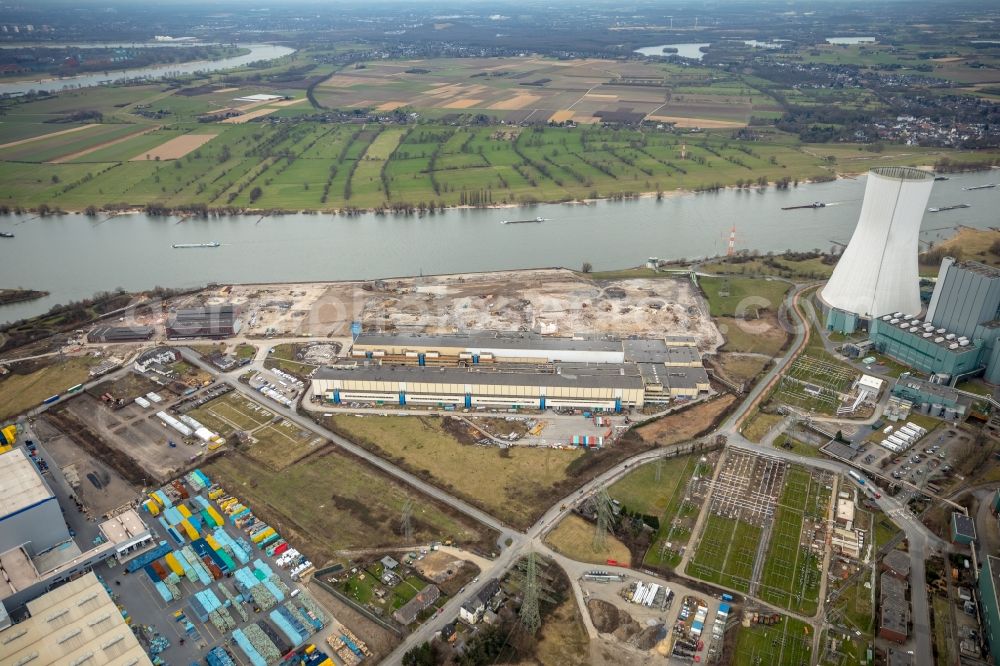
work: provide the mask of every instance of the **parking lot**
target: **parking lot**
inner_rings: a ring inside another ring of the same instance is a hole
[[[948,486],[953,478],[956,460],[963,458],[972,442],[972,435],[943,423],[922,437],[905,451],[893,452],[876,443],[870,442],[863,444],[855,462],[870,470],[899,481],[907,483],[935,494],[939,493]],[[903,496],[904,500],[915,493],[907,488]]]

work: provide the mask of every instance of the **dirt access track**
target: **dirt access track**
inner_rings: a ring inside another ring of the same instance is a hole
[[[545,335],[570,336],[577,334],[652,337],[694,335],[702,351],[713,352],[724,341],[708,314],[708,306],[688,279],[671,277],[595,280],[566,269],[545,269],[393,279],[361,282],[264,285],[239,285],[204,291],[171,305],[176,307],[227,302],[239,305],[253,323],[244,329],[248,337],[263,336],[270,330],[275,336],[348,337],[352,321],[360,320],[365,329],[436,334],[487,330],[510,331],[535,331]]]

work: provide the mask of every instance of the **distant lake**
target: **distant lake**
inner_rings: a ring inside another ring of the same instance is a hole
[[[743,43],[748,46],[755,48],[774,49],[781,48],[782,44],[779,42],[788,41],[786,40],[765,41],[751,40],[744,40]]]
[[[877,38],[871,37],[830,37],[832,38],[826,38],[827,43],[838,45],[853,45],[865,43],[875,43]]]
[[[678,43],[672,44],[653,46],[636,49],[635,52],[647,56],[663,56],[676,55],[684,58],[701,60],[705,54],[700,49],[710,47],[711,43]],[[677,49],[677,53],[664,53],[664,49]]]

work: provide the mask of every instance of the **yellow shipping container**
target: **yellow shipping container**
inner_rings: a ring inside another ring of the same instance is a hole
[[[220,514],[212,507],[208,507],[207,511],[210,517],[220,526],[224,525],[224,520]]]
[[[222,549],[216,540],[213,535],[209,534],[205,534],[205,540],[212,549],[217,551]]]
[[[222,488],[217,488],[209,493],[208,496],[210,500],[215,500],[221,497],[226,493]]]
[[[190,510],[183,504],[178,504],[177,506],[178,510],[184,518],[190,518],[191,514]]]
[[[152,500],[146,500],[144,505],[147,510],[152,516],[156,516],[160,513],[160,509],[158,503]]]
[[[193,540],[199,538],[199,534],[190,523],[189,521],[185,519],[180,524],[183,528],[187,535],[189,539]]]
[[[226,497],[218,502],[220,508],[224,510],[229,506],[239,501],[234,497]]]
[[[152,493],[150,493],[149,496],[152,500],[156,502],[157,504],[162,506],[163,504],[159,497]]]
[[[184,576],[184,570],[179,563],[173,554],[174,553],[167,553],[164,558],[164,560],[172,572],[179,576]]]
[[[256,544],[276,533],[274,529],[268,526],[268,528],[259,532],[252,537],[252,541]]]

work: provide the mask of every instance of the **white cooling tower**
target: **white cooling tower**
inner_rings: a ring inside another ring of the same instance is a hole
[[[822,291],[822,298],[829,306],[866,317],[878,316],[889,313],[919,314],[921,310],[918,270],[919,234],[922,219],[934,180],[933,173],[907,167],[879,167],[869,171],[863,204],[857,226],[828,283]]]

